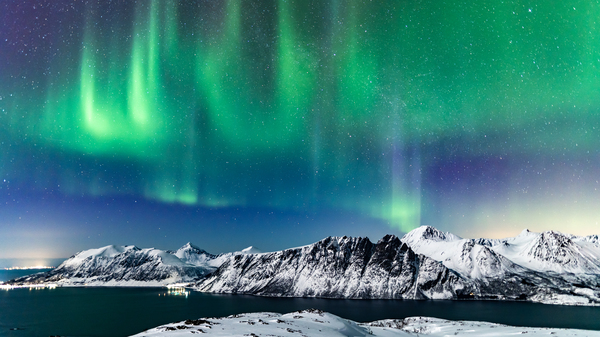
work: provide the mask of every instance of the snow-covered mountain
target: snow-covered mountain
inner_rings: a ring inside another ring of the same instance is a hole
[[[482,239],[463,239],[453,234],[440,231],[432,227],[423,226],[412,231],[401,239],[388,235],[375,244],[364,238],[330,237],[308,246],[270,253],[233,256],[222,264],[216,271],[198,282],[194,288],[200,291],[222,293],[238,293],[271,296],[349,298],[458,299],[462,298],[526,300],[545,303],[595,305],[600,304],[600,273],[598,267],[600,251],[593,237],[566,236],[557,232],[533,233],[526,231],[514,238],[498,240]]]
[[[86,250],[76,254],[54,269],[47,272],[30,275],[6,282],[10,285],[49,283],[55,283],[66,286],[159,286],[177,283],[186,283],[195,282],[214,271],[226,260],[236,255],[253,254],[260,252],[252,246],[240,251],[215,255],[209,253],[191,243],[187,243],[176,251],[164,251],[152,248],[142,249],[135,246],[118,246],[112,245],[100,248]]]
[[[559,274],[567,277],[600,275],[600,245],[597,240],[597,236],[582,237],[563,234],[559,232],[551,231],[536,233],[525,230],[516,237],[503,239],[463,239],[453,234],[442,232],[430,226],[422,226],[405,235],[402,240],[419,254],[423,254],[443,263],[447,267],[471,278],[478,278],[492,276],[499,273],[510,271],[516,272],[533,271],[544,273]]]
[[[389,235],[374,244],[366,238],[330,237],[310,245],[272,253],[237,255],[224,262],[215,272],[196,284],[195,289],[207,292],[252,294],[271,296],[347,298],[444,299],[457,298],[462,294],[471,292],[468,282],[464,282],[459,275],[432,259],[415,253],[395,236]]]
[[[422,226],[405,235],[401,240],[416,252],[432,258],[477,284],[479,293],[474,296],[484,296],[500,297],[507,293],[509,288],[517,287],[522,293],[518,298],[548,303],[600,304],[600,246],[596,236],[583,237],[568,235],[553,231],[535,233],[525,230],[516,237],[503,239],[464,239],[452,234],[443,232],[428,226]]]
[[[111,246],[83,251],[75,255],[54,270],[9,281],[8,284],[55,283],[61,285],[152,286],[183,282],[192,283],[194,289],[205,292],[249,294],[270,296],[345,298],[417,299],[508,299],[560,304],[600,305],[600,244],[597,236],[581,237],[554,232],[533,233],[527,230],[515,237],[503,239],[466,239],[423,225],[400,238],[389,234],[374,244],[367,238],[329,237],[313,244],[271,253],[261,253],[251,247],[238,252],[213,255],[189,243],[175,251],[163,251],[155,249],[140,249],[134,246]]]
[[[561,273],[586,274],[600,274],[600,244],[591,237],[581,237],[563,234],[559,232],[551,231],[539,233],[534,233],[524,230],[521,234],[516,237],[502,240],[497,244],[491,246],[496,252],[505,256],[516,263],[523,266],[537,271]]]
[[[183,246],[176,251],[166,251],[166,252],[176,256],[178,258],[183,262],[200,267],[211,269],[215,269],[221,264],[215,264],[214,260],[218,256],[209,253],[202,249],[189,242]]]
[[[220,254],[215,256],[213,260],[210,261],[209,265],[210,267],[214,267],[215,269],[222,265],[224,262],[237,255],[259,254],[262,253],[261,251],[256,248],[252,246],[250,246],[240,251],[231,252],[227,253]]]
[[[213,271],[221,265],[226,260],[233,256],[237,255],[256,254],[262,252],[252,246],[246,248],[240,251],[219,254],[215,255],[211,254],[189,242],[176,251],[168,251],[166,252],[176,256],[183,262],[208,269],[208,270]]]
[[[85,250],[76,254],[51,271],[22,277],[6,283],[13,284],[55,283],[60,285],[73,286],[157,286],[181,282],[189,282],[197,280],[217,268],[210,265],[211,261],[214,256],[188,243],[174,253],[151,248],[143,249],[133,246],[116,246],[112,245],[96,249]]]

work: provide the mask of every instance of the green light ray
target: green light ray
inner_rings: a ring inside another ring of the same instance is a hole
[[[378,97],[377,93],[380,91],[379,74],[380,66],[372,50],[377,47],[377,42],[373,42],[373,36],[368,31],[372,26],[366,24],[365,17],[371,14],[372,8],[359,1],[353,1],[347,6],[348,12],[343,23],[337,25],[336,35],[340,36],[334,46],[334,50],[339,50],[335,57],[339,73],[337,74],[341,124],[346,124],[352,121],[363,121],[372,116],[374,106]],[[351,119],[344,123],[344,118]]]
[[[156,133],[156,120],[161,116],[157,103],[161,96],[160,91],[159,73],[160,69],[158,62],[159,56],[158,25],[157,21],[158,13],[158,0],[152,0],[150,11],[150,17],[147,32],[139,30],[134,31],[134,36],[131,60],[131,72],[129,76],[128,93],[127,99],[128,105],[128,111],[130,122],[134,126],[136,133],[140,133],[144,135],[150,135]]]
[[[131,56],[128,64],[120,65],[120,60],[105,56],[108,50],[115,50],[116,46],[106,46],[96,40],[91,27],[86,28],[80,63],[78,98],[73,97],[73,91],[67,93],[60,87],[55,94],[52,87],[48,92],[48,102],[45,113],[46,127],[45,139],[54,139],[58,141],[58,146],[71,148],[87,153],[119,153],[136,156],[149,157],[159,155],[154,151],[157,143],[164,141],[165,132],[158,103],[163,95],[160,90],[158,51],[158,28],[157,19],[159,9],[155,0],[151,5],[149,27],[138,29],[134,35]],[[139,17],[136,21],[146,21]],[[124,79],[123,74],[129,73]]]
[[[279,112],[277,117],[282,120],[277,124],[288,129],[302,131],[302,127],[295,126],[294,124],[299,124],[302,126],[302,121],[298,118],[303,118],[312,102],[312,96],[316,83],[316,76],[315,71],[317,63],[314,59],[315,52],[310,47],[306,47],[310,41],[301,41],[294,32],[294,26],[293,14],[290,3],[284,0],[280,0],[278,4],[278,27],[279,31],[278,38],[278,80],[277,88]]]
[[[198,87],[208,98],[208,111],[214,130],[220,135],[219,139],[238,149],[262,151],[279,151],[295,147],[306,131],[304,117],[312,101],[311,97],[315,83],[314,61],[308,49],[299,47],[300,43],[294,35],[292,17],[287,2],[281,2],[278,18],[277,63],[277,81],[274,92],[266,96],[253,83],[243,80],[249,78],[249,72],[245,70],[242,62],[244,58],[240,51],[242,47],[241,34],[241,4],[236,1],[228,1],[223,33],[215,42],[199,44],[197,51],[197,66],[196,75]]]

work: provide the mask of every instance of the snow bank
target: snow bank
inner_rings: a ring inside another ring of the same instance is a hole
[[[464,336],[486,336],[490,337],[527,334],[529,336],[547,336],[551,335],[556,337],[577,336],[600,337],[600,331],[593,331],[570,329],[533,328],[508,326],[484,322],[464,321],[452,321],[427,317],[412,317],[401,320],[385,320],[368,323],[359,323],[339,317],[335,315],[317,310],[312,309],[287,314],[267,313],[254,313],[235,315],[222,318],[206,318],[194,320],[189,320],[160,326],[132,336],[133,337],[153,337],[164,336],[169,337],[188,336],[200,333],[204,336],[296,336],[317,337],[326,336],[330,337],[339,336],[373,336],[377,337],[424,336],[440,337],[457,335]]]

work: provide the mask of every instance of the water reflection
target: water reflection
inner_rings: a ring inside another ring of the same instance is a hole
[[[7,290],[9,290],[21,288],[27,288],[30,290],[49,289],[53,289],[57,288],[57,284],[52,283],[50,284],[34,284],[16,285],[4,284],[0,284],[0,289]]]
[[[191,292],[184,287],[182,286],[167,286],[168,289],[167,292],[159,293],[158,296],[185,296],[187,299],[190,293]]]

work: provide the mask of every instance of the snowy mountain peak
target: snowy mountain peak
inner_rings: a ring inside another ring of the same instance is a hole
[[[591,235],[583,238],[582,240],[593,243],[597,245],[600,244],[600,242],[599,235]]]
[[[166,251],[181,258],[182,256],[187,255],[192,255],[205,254],[209,255],[213,255],[208,253],[203,249],[202,249],[195,245],[190,242],[188,242],[177,250],[178,251],[172,252],[174,251]]]
[[[402,239],[402,241],[408,244],[415,242],[424,240],[437,242],[446,241],[448,242],[461,240],[461,238],[451,233],[447,232],[443,232],[433,227],[429,226],[422,226],[413,230],[405,235]]]
[[[388,234],[384,236],[381,240],[382,241],[388,241],[393,240],[398,237],[397,236],[392,234]]]
[[[261,251],[256,248],[252,246],[250,246],[244,249],[239,253],[243,254],[257,254],[262,253]]]
[[[546,231],[541,233],[540,240],[541,241],[545,241],[549,243],[551,243],[562,246],[570,245],[574,244],[573,243],[570,237],[560,232],[550,230],[552,231]]]
[[[528,249],[526,250],[526,254],[532,258],[542,262],[559,264],[566,267],[569,266],[574,267],[580,264],[575,256],[579,255],[579,249],[576,247],[571,239],[562,233],[553,231],[547,231],[538,235],[535,240],[532,241]]]
[[[216,255],[211,254],[189,242],[174,252],[171,251],[167,252],[175,256],[185,263],[200,267],[206,268],[208,270],[213,270],[214,268],[210,262],[216,258]]]
[[[530,239],[535,238],[540,235],[538,234],[540,233],[533,232],[528,229],[525,229],[515,237],[509,239],[522,239],[526,240]]]
[[[185,244],[185,245],[178,249],[179,250],[198,250],[205,251],[195,245],[190,242],[189,242]]]
[[[110,245],[95,249],[84,250],[74,255],[69,259],[62,263],[65,265],[74,265],[79,264],[83,261],[96,258],[111,258],[123,253],[131,251],[138,251],[141,249],[133,245],[123,246]]]

